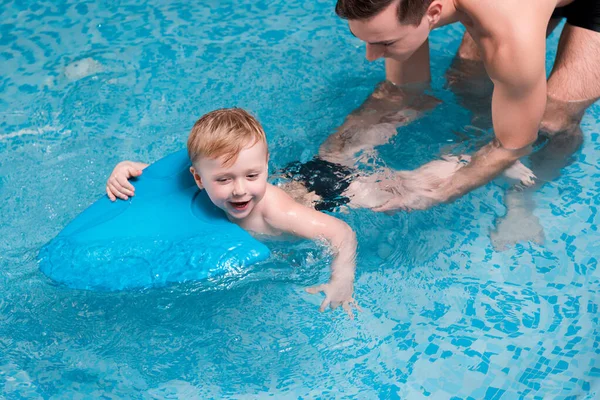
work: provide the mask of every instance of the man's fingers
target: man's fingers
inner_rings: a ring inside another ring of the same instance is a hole
[[[387,201],[381,205],[371,208],[372,211],[378,212],[382,212],[391,213],[391,215],[400,210],[405,211],[410,211],[410,208],[406,206],[406,199],[399,195],[395,196],[397,197],[391,199]]]
[[[316,294],[321,292],[325,290],[325,286],[326,285],[322,284],[320,285],[319,285],[311,287],[305,289],[305,291],[311,294]]]
[[[372,211],[379,212],[383,212],[389,210],[389,201],[388,201],[383,204],[382,205],[371,208]]]
[[[460,160],[460,158],[456,156],[447,154],[441,156],[442,159],[449,162],[453,162],[458,163]]]
[[[372,208],[372,211],[379,212],[385,212],[394,211],[403,207],[398,206],[395,202],[389,201],[382,205]]]
[[[526,186],[533,186],[536,182],[537,177],[533,172],[529,171],[529,174],[520,181]]]

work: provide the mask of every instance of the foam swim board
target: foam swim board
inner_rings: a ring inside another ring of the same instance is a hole
[[[170,283],[199,280],[233,271],[269,258],[269,249],[226,218],[224,212],[212,204],[205,192],[198,189],[189,170],[190,163],[185,149],[165,157],[146,168],[141,176],[135,180],[135,196],[126,201],[120,200],[112,202],[105,196],[94,203],[71,222],[52,240],[41,249],[39,254],[40,270],[53,280],[69,287],[80,289],[113,290],[163,286]]]

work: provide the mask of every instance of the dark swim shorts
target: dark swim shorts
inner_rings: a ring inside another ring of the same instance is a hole
[[[569,24],[579,27],[595,31],[600,33],[600,0],[576,0],[564,7],[556,8],[551,18],[559,18],[566,17]]]
[[[351,176],[354,171],[350,168],[315,157],[311,160],[305,163],[297,162],[293,162],[284,167],[282,174],[290,179],[303,183],[309,192],[314,192],[322,198],[315,206],[315,209],[322,211],[330,211],[342,205],[346,204],[351,200],[341,194],[349,187]]]

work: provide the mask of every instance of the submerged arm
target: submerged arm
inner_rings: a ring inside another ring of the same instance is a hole
[[[352,166],[356,160],[356,154],[362,151],[368,151],[379,145],[385,144],[396,132],[396,128],[417,119],[423,112],[434,107],[438,104],[438,100],[430,96],[424,94],[430,79],[428,42],[426,42],[408,60],[401,62],[386,58],[386,80],[380,83],[362,105],[347,116],[345,122],[321,145],[319,156],[328,161]]]

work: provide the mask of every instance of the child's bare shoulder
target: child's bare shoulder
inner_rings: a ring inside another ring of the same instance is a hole
[[[268,184],[263,200],[265,213],[287,209],[292,206],[298,204],[293,198],[280,188],[272,184]]]

